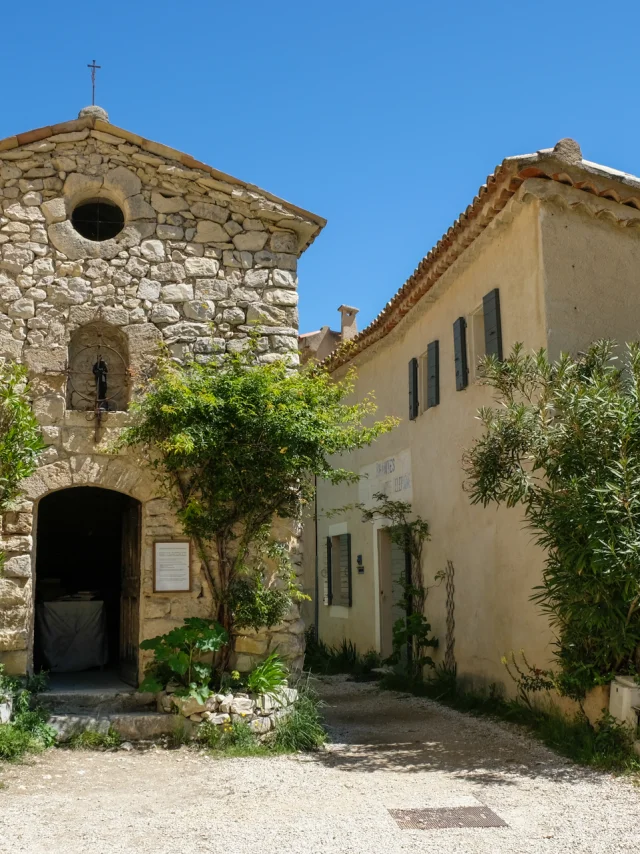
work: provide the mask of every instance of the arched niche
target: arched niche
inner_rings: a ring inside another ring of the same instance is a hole
[[[130,385],[129,355],[127,338],[119,328],[102,321],[96,321],[79,328],[74,332],[69,343],[68,360],[67,409],[85,411],[92,411],[99,408],[105,411],[126,411],[128,406]]]

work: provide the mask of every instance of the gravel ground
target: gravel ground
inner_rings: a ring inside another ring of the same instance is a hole
[[[474,719],[421,699],[378,690],[374,684],[355,684],[336,676],[321,683],[333,744],[317,756],[216,760],[192,750],[99,753],[52,750],[22,765],[0,767],[0,854],[106,854],[164,852],[175,854],[275,851],[279,854],[432,852],[436,854],[508,851],[518,854],[637,852],[640,848],[640,790],[630,782],[578,768],[507,727],[481,719]],[[488,805],[509,827],[423,831],[399,829],[387,809]]]

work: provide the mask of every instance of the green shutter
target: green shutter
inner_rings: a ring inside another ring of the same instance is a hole
[[[427,409],[436,406],[440,403],[439,396],[439,341],[437,340],[428,344],[427,353]]]
[[[496,288],[483,297],[483,303],[484,326],[485,332],[485,351],[486,355],[495,355],[499,361],[503,358],[499,289]]]
[[[347,601],[348,607],[352,607],[352,569],[351,538],[351,534],[346,534],[347,558],[346,573],[347,571],[347,584],[348,592]]]
[[[326,539],[327,559],[327,592],[328,604],[331,605],[333,598],[333,589],[332,566],[332,539],[329,535]]]
[[[414,358],[409,361],[409,419],[414,421],[417,417],[419,409],[418,388],[418,362],[417,358]]]
[[[466,340],[466,321],[464,317],[460,317],[453,323],[454,337],[454,352],[455,362],[456,390],[464,390],[468,385],[468,370]]]

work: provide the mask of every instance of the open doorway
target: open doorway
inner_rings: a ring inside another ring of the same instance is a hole
[[[36,573],[36,621],[34,663],[35,669],[44,668],[53,673],[93,673],[108,670],[130,684],[137,683],[140,564],[139,529],[140,503],[116,491],[95,487],[72,487],[46,495],[39,503],[37,517]]]

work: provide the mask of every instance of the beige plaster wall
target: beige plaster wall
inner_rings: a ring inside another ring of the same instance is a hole
[[[608,212],[615,205],[599,199],[589,207],[576,212],[556,204],[545,204],[542,210],[541,229],[547,313],[549,352],[555,359],[561,351],[576,353],[598,338],[613,338],[622,343],[640,338],[640,234],[637,228],[622,227],[611,217],[597,216],[597,210]],[[566,189],[565,196],[570,202],[578,191]]]
[[[472,381],[466,390],[456,392],[452,326],[457,317],[470,315],[482,302],[483,295],[497,286],[500,290],[504,350],[519,340],[532,349],[545,345],[545,311],[540,262],[539,204],[535,199],[523,205],[516,199],[445,275],[438,284],[384,342],[358,358],[357,395],[374,389],[381,414],[401,417],[401,425],[370,447],[340,462],[356,469],[410,448],[412,459],[413,510],[429,521],[433,538],[425,549],[424,578],[429,585],[450,559],[455,566],[455,651],[459,673],[481,682],[500,682],[505,678],[500,656],[523,646],[533,661],[546,664],[550,656],[550,631],[529,600],[532,588],[539,580],[543,556],[522,528],[520,512],[472,507],[462,488],[461,454],[477,433],[478,426],[474,416],[479,406],[492,403],[490,392]],[[375,600],[372,529],[354,511],[329,520],[321,514],[329,507],[339,507],[357,500],[357,488],[334,488],[322,483],[318,493],[321,572],[326,566],[323,544],[330,525],[346,519],[352,536],[353,565],[353,606],[346,617],[332,617],[330,607],[320,605],[320,637],[333,644],[350,637],[362,651],[377,646],[374,618]],[[440,341],[440,406],[421,413],[414,422],[408,420],[407,366],[410,359],[421,355],[434,338]],[[444,652],[446,628],[446,598],[443,584],[430,591],[427,610]],[[365,571],[361,576],[355,570],[356,554],[362,554]]]

